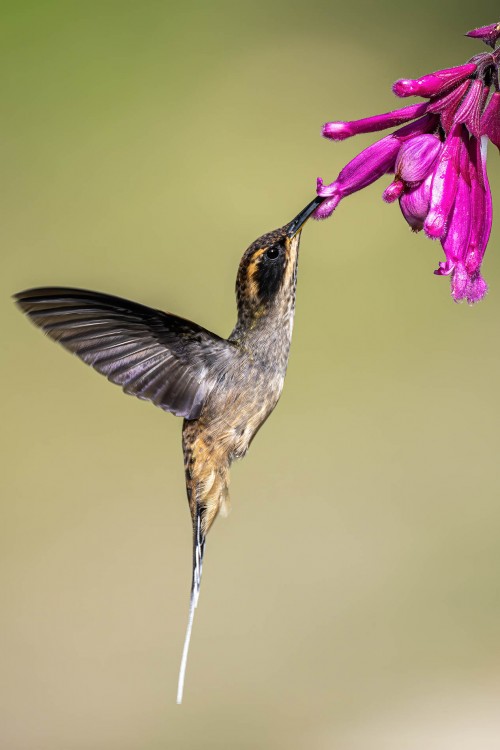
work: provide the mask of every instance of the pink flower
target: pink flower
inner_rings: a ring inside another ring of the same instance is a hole
[[[452,297],[456,302],[466,299],[471,304],[480,300],[487,291],[487,286],[479,271],[491,229],[492,215],[491,197],[486,170],[486,148],[487,140],[484,136],[481,143],[476,138],[471,138],[461,152],[456,198],[446,231],[441,241],[447,260],[439,264],[439,269],[434,272],[438,275],[451,275],[451,285]]]
[[[401,79],[394,84],[393,91],[400,97],[416,95],[424,97],[429,101],[360,120],[347,122],[337,121],[323,125],[323,135],[332,140],[342,140],[358,134],[378,131],[407,123],[397,130],[366,148],[347,164],[332,183],[326,185],[318,178],[317,194],[324,199],[315,212],[315,218],[327,218],[344,198],[372,183],[388,172],[395,176],[382,195],[387,204],[398,200],[402,214],[414,232],[423,229],[428,237],[440,240],[446,260],[439,264],[436,275],[450,275],[452,297],[457,302],[465,299],[471,304],[483,298],[488,288],[481,275],[481,266],[491,230],[492,216],[492,203],[486,168],[487,139],[500,149],[500,89],[499,82],[500,48],[494,49],[500,34],[500,23],[470,31],[467,35],[482,40],[493,48],[493,52],[480,53],[463,65],[437,71],[415,79]]]
[[[320,177],[317,182],[317,192],[320,197],[327,197],[338,196],[339,200],[367,186],[388,172],[393,170],[400,147],[400,142],[394,135],[390,135],[373,144],[359,154],[342,169],[335,181],[326,187]]]
[[[317,181],[317,192],[320,197],[337,199],[329,202],[328,208],[323,204],[312,214],[316,218],[327,218],[337,206],[341,199],[369,185],[385,174],[395,170],[396,160],[400,151],[404,144],[434,129],[437,123],[437,117],[432,115],[425,116],[399,129],[365,149],[343,168],[334,182],[328,185],[324,185],[320,177]]]

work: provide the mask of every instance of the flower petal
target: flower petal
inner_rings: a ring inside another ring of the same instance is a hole
[[[451,274],[455,268],[455,261],[447,260],[443,262],[439,262],[439,267],[434,272],[435,275],[447,276]]]
[[[425,179],[433,167],[439,155],[442,148],[442,143],[437,136],[430,134],[422,134],[406,141],[402,145],[397,157],[395,167],[395,171],[398,177],[406,183],[411,185],[420,182]]]
[[[420,135],[433,132],[437,128],[439,119],[437,115],[433,114],[427,114],[419,119],[404,126],[393,132],[393,136],[397,137],[402,142],[403,142],[410,138]]]
[[[480,130],[482,134],[486,135],[495,146],[500,150],[500,92],[494,92],[482,117]]]
[[[472,138],[462,150],[460,160],[460,172],[456,198],[450,218],[449,227],[445,236],[441,241],[447,259],[445,264],[441,264],[438,273],[442,275],[451,270],[451,291],[453,299],[458,302],[466,298],[469,304],[474,304],[483,298],[488,288],[480,272],[480,267],[489,236],[491,225],[491,197],[485,171],[485,153],[477,139]],[[464,169],[468,170],[469,180],[464,179]]]
[[[429,211],[430,197],[433,176],[432,172],[422,183],[404,192],[400,199],[400,208],[406,221],[414,231],[419,231],[423,229],[424,222]]]
[[[468,145],[468,150],[470,159],[469,164],[469,170],[471,190],[471,229],[465,261],[466,269],[470,275],[474,274],[480,267],[484,252],[483,243],[483,237],[485,233],[485,223],[487,220],[486,211],[487,201],[484,180],[480,146],[478,139],[472,138]]]
[[[461,174],[459,176],[456,196],[453,208],[450,217],[449,225],[445,234],[441,241],[446,257],[450,261],[463,264],[465,269],[465,258],[469,241],[471,226],[471,188]]]
[[[480,80],[473,80],[470,84],[462,102],[456,112],[454,120],[457,123],[464,123],[473,136],[479,137],[481,115],[483,100],[483,82]]]
[[[327,197],[338,195],[339,199],[355,192],[369,185],[394,168],[396,157],[400,147],[400,141],[391,134],[378,141],[362,151],[343,168],[334,182],[325,186],[321,180],[318,181],[317,190],[318,196]]]
[[[443,236],[446,227],[446,223],[454,202],[457,190],[460,160],[460,151],[462,146],[464,127],[459,124],[454,126],[447,138],[436,165],[433,177],[431,192],[429,213],[424,224],[425,233],[431,238],[438,238]]]
[[[396,179],[385,189],[382,197],[384,201],[388,203],[392,203],[400,197],[403,192],[404,188],[404,183],[400,180]]]
[[[481,177],[485,192],[485,208],[483,228],[480,247],[479,249],[482,263],[482,261],[490,236],[492,225],[492,197],[487,172],[486,160],[487,156],[487,139],[483,136],[480,142],[480,146],[482,173]]]
[[[459,302],[465,299],[467,295],[467,289],[469,281],[469,277],[462,262],[455,265],[455,266],[452,272],[451,279],[451,294],[455,302]]]
[[[325,200],[319,205],[317,209],[313,212],[312,217],[317,220],[322,220],[328,218],[333,212],[337,206],[341,199],[340,196],[336,195]]]
[[[445,132],[449,132],[454,121],[455,113],[469,86],[469,81],[465,81],[448,93],[431,101],[428,112],[440,113],[442,126]]]
[[[466,296],[468,304],[473,304],[478,302],[484,298],[488,290],[488,286],[487,284],[479,272],[475,276],[469,279],[466,290]]]

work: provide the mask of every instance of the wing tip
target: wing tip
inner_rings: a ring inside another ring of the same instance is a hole
[[[17,292],[11,295],[12,300],[18,309],[22,312],[28,314],[29,312],[29,294],[31,290],[22,290],[24,291]]]
[[[36,287],[34,288],[29,288],[12,294],[12,298],[15,304],[23,310],[23,312],[29,312],[29,306],[41,302],[46,302],[58,293],[77,291],[64,288],[50,287]]]

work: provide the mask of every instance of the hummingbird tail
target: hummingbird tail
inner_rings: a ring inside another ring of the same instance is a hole
[[[202,509],[198,505],[196,516],[196,526],[194,534],[193,547],[193,570],[189,612],[188,622],[183,649],[179,673],[177,695],[177,705],[182,704],[185,676],[195,609],[197,607],[200,589],[205,544],[205,536],[202,530]]]

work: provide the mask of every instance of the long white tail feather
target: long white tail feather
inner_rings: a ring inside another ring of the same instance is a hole
[[[195,598],[194,593],[191,596],[188,623],[185,638],[179,674],[177,694],[177,703],[179,706],[182,702],[184,686],[186,668],[190,642],[195,609],[197,604],[197,595]]]
[[[195,542],[194,547],[192,588],[191,592],[189,614],[179,673],[177,695],[177,705],[182,704],[184,686],[186,669],[195,610],[198,603],[201,580],[204,549],[204,541],[201,531],[201,519],[198,514]]]

